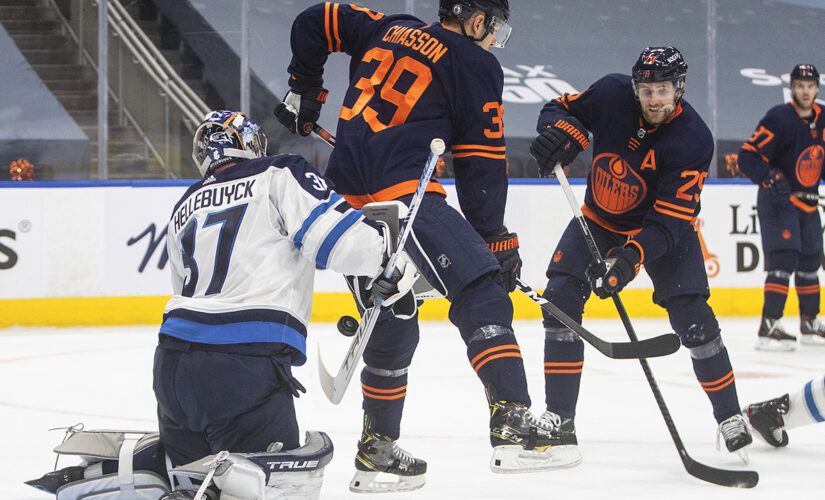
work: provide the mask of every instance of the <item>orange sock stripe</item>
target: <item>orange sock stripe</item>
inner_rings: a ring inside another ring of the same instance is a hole
[[[520,347],[516,344],[510,344],[508,345],[503,345],[490,348],[482,352],[476,356],[471,360],[471,365],[475,366],[476,362],[480,359],[486,356],[491,353],[507,349],[512,349],[520,352]]]
[[[362,389],[362,394],[366,397],[373,399],[386,400],[394,400],[404,398],[406,395],[406,391],[402,393],[395,395],[381,396],[372,394]]]
[[[579,361],[581,362],[545,362],[544,365],[546,367],[552,367],[556,366],[560,367],[564,366],[575,367],[579,367],[583,366],[584,361]]]
[[[378,393],[395,393],[401,391],[406,391],[407,385],[398,388],[390,389],[380,389],[371,387],[366,385],[362,383],[362,388],[368,391]]]
[[[765,284],[764,288],[765,292],[782,294],[783,295],[787,295],[789,290],[790,289],[786,286],[775,284]]]
[[[727,386],[735,379],[732,369],[728,374],[714,381],[708,382],[700,382],[701,386],[708,392],[716,391]]]
[[[549,373],[558,374],[579,374],[583,372],[583,370],[581,369],[571,369],[567,370],[561,369],[545,369],[544,372],[546,374],[551,374]]]
[[[480,363],[476,366],[473,367],[477,373],[480,369],[482,367],[490,361],[500,358],[509,357],[513,357],[522,358],[521,352],[508,352],[506,353],[502,353],[491,356],[485,359]]]
[[[810,285],[808,286],[796,286],[797,294],[807,295],[816,294],[820,293],[820,285]]]

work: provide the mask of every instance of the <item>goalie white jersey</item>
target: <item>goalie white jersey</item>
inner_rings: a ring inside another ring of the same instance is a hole
[[[383,238],[377,229],[365,222],[362,212],[354,209],[328,185],[326,179],[298,155],[278,155],[248,160],[219,171],[191,186],[176,205],[168,226],[167,243],[174,295],[166,305],[160,333],[192,342],[218,344],[273,342],[294,347],[291,363],[298,365],[305,361],[306,327],[310,318],[315,266],[351,275],[374,275],[379,272],[383,257]]]

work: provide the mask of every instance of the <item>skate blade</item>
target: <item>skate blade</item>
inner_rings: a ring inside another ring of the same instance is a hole
[[[825,338],[816,335],[810,334],[812,335],[800,335],[800,343],[806,345],[825,346]]]
[[[351,492],[360,493],[373,493],[396,492],[411,491],[419,489],[423,487],[425,483],[425,474],[421,474],[416,476],[403,476],[375,471],[357,471],[350,483],[349,488]]]
[[[547,471],[570,468],[579,465],[583,458],[576,445],[562,445],[549,447],[544,452],[528,451],[517,445],[495,446],[490,464],[491,471],[495,473],[523,473]]]
[[[797,345],[796,341],[786,340],[779,340],[764,338],[759,338],[755,348],[756,350],[765,351],[792,351],[797,349]]]

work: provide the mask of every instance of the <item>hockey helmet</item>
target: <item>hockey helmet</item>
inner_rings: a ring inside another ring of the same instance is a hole
[[[638,84],[669,81],[673,82],[676,95],[676,103],[680,100],[684,92],[687,66],[680,51],[671,45],[666,47],[647,47],[640,55],[632,69],[632,77],[634,94],[638,99]]]
[[[473,38],[474,41],[480,41],[489,34],[494,34],[497,40],[493,47],[503,47],[509,38],[513,28],[508,22],[510,13],[509,0],[440,0],[438,14],[442,21],[448,18],[453,18],[463,23],[469,19],[475,11],[481,11],[486,15],[487,29],[485,35],[478,39]]]
[[[817,69],[812,64],[798,64],[793,69],[790,75],[790,81],[792,82],[796,80],[807,81],[815,81],[819,87],[820,75]]]
[[[217,168],[233,160],[258,158],[266,155],[267,140],[265,135],[259,126],[250,121],[243,113],[233,111],[222,110],[209,112],[194,133],[192,157],[199,171],[203,177],[210,175]]]

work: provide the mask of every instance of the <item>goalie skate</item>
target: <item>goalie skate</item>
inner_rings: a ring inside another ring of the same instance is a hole
[[[575,435],[570,433],[562,433],[559,428],[535,418],[523,404],[503,401],[490,403],[491,412],[490,435],[494,450],[490,465],[492,471],[498,473],[518,473],[546,471],[573,467],[581,463],[581,456],[576,445]]]
[[[408,452],[399,447],[395,441],[374,431],[372,421],[369,416],[365,414],[364,427],[355,460],[356,473],[350,483],[349,489],[353,492],[360,493],[369,493],[411,491],[424,487],[427,465],[425,461],[415,458]]]

